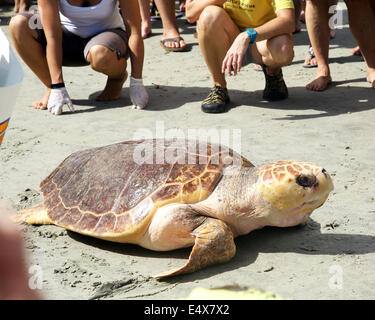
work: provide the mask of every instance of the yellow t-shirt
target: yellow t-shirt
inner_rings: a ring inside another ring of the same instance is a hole
[[[224,3],[223,7],[230,16],[235,23],[240,29],[242,31],[247,28],[254,28],[258,27],[275,18],[276,18],[276,12],[282,9],[294,8],[293,0],[228,0]]]

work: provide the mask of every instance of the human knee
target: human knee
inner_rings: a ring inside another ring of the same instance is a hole
[[[13,38],[16,40],[20,39],[21,36],[25,36],[27,34],[27,30],[29,27],[28,18],[22,15],[18,14],[11,18],[9,25],[10,32]]]
[[[89,51],[87,59],[93,69],[97,71],[101,72],[107,69],[114,57],[114,52],[107,48],[107,47],[100,45],[94,45]]]
[[[221,20],[221,14],[223,9],[217,6],[211,5],[205,8],[201,13],[198,22],[198,31],[201,32],[209,32],[215,30],[219,24]]]
[[[280,49],[280,63],[283,65],[288,65],[293,62],[294,56],[294,49],[292,44],[286,43],[282,45]]]
[[[283,66],[288,65],[293,61],[294,57],[294,48],[293,41],[289,36],[285,35],[286,36],[280,36],[277,40],[272,43],[272,55],[273,59],[278,65]]]

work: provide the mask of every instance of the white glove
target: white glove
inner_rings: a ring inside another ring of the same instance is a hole
[[[147,105],[149,100],[149,96],[143,84],[143,83],[142,79],[138,79],[131,77],[130,78],[130,85],[129,90],[130,98],[133,104],[133,109],[144,109]]]
[[[54,115],[59,115],[62,113],[63,107],[66,103],[67,104],[71,112],[75,112],[72,102],[67,91],[65,87],[61,88],[55,89],[51,89],[51,92],[49,98],[47,107],[50,112]]]

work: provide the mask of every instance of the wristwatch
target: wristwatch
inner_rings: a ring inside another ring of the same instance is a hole
[[[258,34],[256,30],[253,28],[248,28],[250,29],[246,29],[246,32],[250,38],[250,44],[255,44],[256,39]]]

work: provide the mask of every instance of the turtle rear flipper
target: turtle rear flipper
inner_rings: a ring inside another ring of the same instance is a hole
[[[181,274],[191,273],[212,264],[228,262],[235,254],[236,250],[233,234],[229,227],[223,221],[211,218],[207,218],[203,224],[202,224],[191,233],[195,238],[195,243],[187,263],[182,267],[159,274],[153,277],[158,279]]]
[[[49,218],[46,210],[44,204],[40,204],[40,205],[22,210],[16,214],[12,215],[12,220],[17,223],[24,222],[28,224],[33,224],[37,225],[44,224],[53,224],[53,223],[50,218]]]

